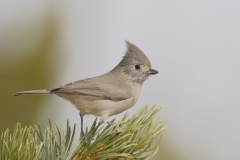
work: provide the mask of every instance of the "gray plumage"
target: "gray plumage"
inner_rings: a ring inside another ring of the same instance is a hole
[[[114,115],[118,114],[128,109],[134,105],[138,99],[141,89],[143,83],[150,75],[159,73],[155,70],[151,69],[151,63],[143,52],[136,46],[130,42],[126,41],[127,46],[127,50],[122,60],[114,69],[107,73],[97,77],[80,80],[49,90],[41,90],[23,91],[15,93],[14,96],[25,94],[54,94],[59,96],[71,102],[76,108],[80,110],[81,122],[81,137],[83,138],[84,134],[82,125],[83,119],[84,114],[92,114],[100,117],[102,122],[106,122],[108,117]]]

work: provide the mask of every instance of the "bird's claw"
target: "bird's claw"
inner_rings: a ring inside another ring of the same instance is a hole
[[[86,137],[86,135],[84,131],[81,131],[80,134],[80,141],[83,141]]]

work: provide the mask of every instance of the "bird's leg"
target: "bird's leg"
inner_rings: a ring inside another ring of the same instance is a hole
[[[80,137],[80,141],[84,140],[85,138],[85,134],[83,130],[83,120],[84,114],[81,113],[81,110],[79,113],[81,121],[81,128]]]
[[[109,116],[110,115],[101,115],[100,120],[102,123],[107,123],[109,125],[113,125],[116,124],[110,121],[107,121],[107,120]]]

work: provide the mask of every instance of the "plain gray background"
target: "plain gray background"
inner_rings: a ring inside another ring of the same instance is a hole
[[[35,1],[25,0],[20,2],[0,0],[0,23],[6,23],[13,18],[20,17],[38,20],[50,6],[56,8],[56,14],[60,15],[61,35],[58,43],[63,48],[64,58],[61,78],[56,82],[54,87],[80,79],[99,75],[108,71],[117,65],[123,56],[126,49],[124,40],[128,40],[136,45],[144,51],[150,60],[153,68],[159,71],[158,75],[150,77],[144,85],[140,98],[136,105],[128,111],[130,115],[137,111],[139,107],[145,105],[163,107],[160,116],[169,120],[165,134],[165,141],[170,141],[182,153],[188,157],[195,156],[203,160],[235,160],[240,159],[240,128],[239,123],[240,91],[240,69],[240,5],[239,1],[229,0],[203,0],[199,1],[189,0],[150,1],[133,0],[112,1],[108,0],[94,1],[90,0],[86,1],[63,0],[55,1],[39,0]],[[67,118],[70,122],[79,124],[80,120],[77,110],[69,103],[56,97],[51,97],[45,103],[39,119],[50,118],[64,128]],[[94,116],[85,116],[85,125],[90,125],[94,119]]]

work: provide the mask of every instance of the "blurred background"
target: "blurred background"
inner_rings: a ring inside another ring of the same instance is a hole
[[[240,2],[232,0],[193,1],[189,0],[153,1],[125,0],[113,2],[109,0],[95,1],[90,0],[86,1],[60,0],[56,1],[42,0],[24,0],[20,1],[6,0],[0,0],[0,132],[8,128],[13,128],[18,121],[25,125],[40,123],[47,124],[49,118],[64,130],[68,118],[71,124],[77,123],[77,133],[80,129],[80,120],[78,112],[70,103],[55,96],[44,96],[46,95],[12,97],[12,93],[22,90],[52,88],[77,80],[102,74],[107,72],[117,65],[126,51],[125,40],[132,42],[145,52],[152,64],[153,68],[159,71],[158,75],[150,77],[148,81],[144,84],[140,98],[136,105],[128,111],[130,115],[134,114],[140,106],[145,105],[163,107],[160,116],[169,120],[163,138],[162,145],[155,159],[172,160],[191,159],[208,160],[235,160],[240,159],[239,149],[240,139],[240,115],[240,74],[239,70],[240,66]],[[85,126],[90,126],[95,116],[85,116]],[[121,117],[124,113],[115,117]],[[79,140],[77,136],[75,144]]]

